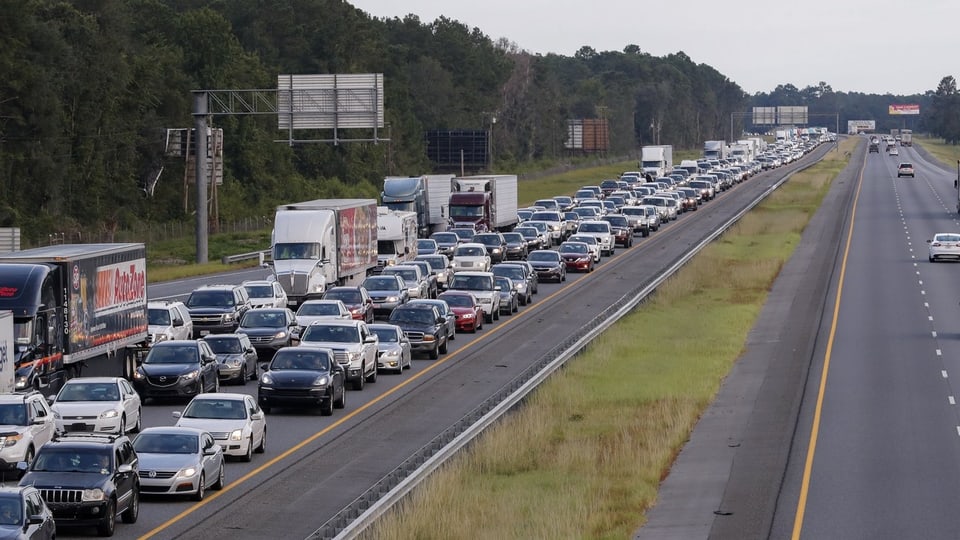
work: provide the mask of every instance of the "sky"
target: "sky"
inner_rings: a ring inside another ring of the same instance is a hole
[[[351,4],[377,18],[390,18],[416,14],[425,25],[443,16],[477,28],[492,39],[506,38],[531,53],[573,56],[583,45],[601,51],[622,51],[627,44],[637,44],[642,51],[658,57],[682,51],[696,63],[710,65],[748,93],[769,92],[781,84],[792,84],[800,89],[826,82],[836,91],[900,95],[920,94],[935,89],[944,76],[960,77],[960,0],[797,0],[793,1],[727,0],[463,0],[347,0]]]

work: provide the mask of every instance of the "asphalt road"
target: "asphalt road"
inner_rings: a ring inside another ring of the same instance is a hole
[[[534,304],[483,329],[478,335],[459,334],[448,354],[435,361],[415,358],[413,370],[402,375],[382,375],[362,392],[348,391],[346,409],[331,417],[285,412],[268,415],[268,450],[248,464],[231,461],[226,468],[227,488],[199,504],[183,500],[144,499],[138,524],[117,526],[117,537],[233,539],[279,537],[304,538],[430,440],[523,372],[526,367],[631,289],[649,280],[795,166],[760,175],[724,194],[695,213],[688,214],[632,247],[604,260],[592,275],[570,274],[565,284],[542,284]],[[172,411],[182,409],[183,403],[152,403],[144,408],[144,426],[172,425]],[[147,293],[151,298],[179,296],[212,278],[200,278],[176,283],[151,285]],[[265,275],[263,268],[216,277],[217,282],[236,282]],[[242,387],[223,387],[222,391],[256,392],[254,382]],[[86,534],[84,530],[64,530],[60,537]]]

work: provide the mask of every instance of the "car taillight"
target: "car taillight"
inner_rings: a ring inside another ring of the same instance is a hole
[[[938,242],[934,242],[930,245],[932,246],[935,247],[939,247],[942,245]]]

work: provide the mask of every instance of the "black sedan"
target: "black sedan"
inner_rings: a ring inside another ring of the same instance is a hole
[[[566,280],[566,266],[561,256],[558,252],[550,250],[536,250],[529,253],[527,261],[533,267],[537,274],[539,281],[544,281],[548,280],[552,281],[561,282]]]
[[[305,345],[285,348],[278,351],[269,365],[267,371],[260,376],[258,390],[258,401],[261,408],[268,413],[274,406],[294,406],[319,407],[321,414],[327,416],[332,415],[334,408],[345,408],[345,380],[343,368],[334,359],[334,353],[329,349]]]

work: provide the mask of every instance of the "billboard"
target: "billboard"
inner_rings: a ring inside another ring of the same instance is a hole
[[[574,150],[586,152],[606,152],[609,148],[609,132],[607,119],[602,118],[600,119],[569,119],[567,129],[567,138],[564,144],[564,148],[568,150]]]
[[[277,99],[278,129],[283,130],[316,129],[371,129],[384,127],[384,90],[382,73],[363,74],[277,75]]]
[[[803,125],[808,124],[808,108],[805,106],[777,106],[777,123],[780,125]]]
[[[776,125],[776,107],[753,107],[752,116],[752,125]]]
[[[876,127],[876,122],[873,120],[848,120],[848,127],[847,134],[857,134],[861,132],[871,131],[875,131]]]
[[[920,108],[918,104],[891,104],[888,108],[889,115],[920,115]]]

